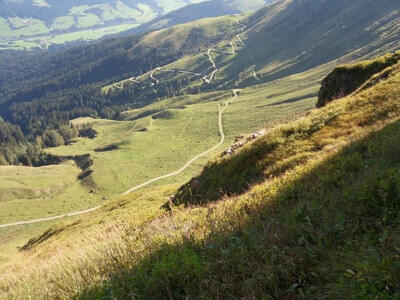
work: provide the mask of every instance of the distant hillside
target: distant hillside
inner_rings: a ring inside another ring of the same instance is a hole
[[[186,0],[172,1],[150,0],[135,2],[124,0],[113,1],[105,0],[83,0],[78,3],[72,0],[63,1],[47,0],[6,0],[0,2],[0,50],[7,49],[23,49],[52,47],[51,49],[61,48],[66,43],[70,45],[81,44],[85,42],[111,36],[143,32],[164,28],[207,17],[214,17],[258,9],[272,0],[243,1],[223,0]]]
[[[192,3],[198,3],[205,0],[193,0],[163,1],[157,0],[135,1],[120,0],[116,1],[104,0],[84,0],[80,1],[68,0],[59,1],[53,0],[2,0],[0,4],[0,49],[39,47],[45,47],[52,44],[62,44],[66,42],[80,40],[93,40],[109,34],[122,31],[139,26],[157,17]]]

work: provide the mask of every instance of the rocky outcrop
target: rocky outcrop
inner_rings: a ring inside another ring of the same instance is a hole
[[[342,98],[354,92],[373,76],[378,73],[396,64],[400,59],[400,52],[386,55],[375,60],[362,62],[352,65],[339,67],[333,70],[322,82],[320,91],[319,91],[317,107],[323,107],[328,103],[336,99]]]

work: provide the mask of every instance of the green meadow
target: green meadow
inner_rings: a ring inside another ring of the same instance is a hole
[[[160,15],[182,7],[188,4],[202,2],[197,0],[185,1],[168,1],[162,0],[157,2],[157,7],[151,4],[137,3],[129,5],[121,1],[109,3],[93,3],[90,1],[86,1],[87,4],[74,6],[67,8],[63,8],[65,11],[65,15],[56,14],[52,20],[43,20],[35,18],[23,17],[0,17],[0,50],[5,49],[28,50],[34,48],[38,48],[47,47],[53,44],[61,44],[81,40],[93,40],[101,38],[105,35],[117,33],[134,28],[142,24],[150,21]],[[33,5],[48,10],[53,8],[45,0],[33,0]]]
[[[122,121],[118,121],[88,118],[82,118],[71,121],[76,126],[90,123],[99,134],[95,139],[79,138],[71,145],[46,149],[49,153],[62,156],[89,154],[93,160],[91,177],[95,185],[87,186],[76,178],[81,171],[70,161],[61,165],[42,168],[8,167],[0,168],[0,182],[5,185],[10,176],[9,170],[19,174],[17,183],[9,185],[9,194],[14,196],[12,201],[0,202],[2,223],[7,223],[62,214],[81,210],[96,206],[117,197],[131,188],[148,180],[180,169],[187,161],[217,144],[220,139],[218,128],[218,103],[223,104],[232,97],[231,90],[224,91],[181,96],[156,102],[143,108],[124,112]],[[270,128],[302,116],[316,105],[316,96],[321,78],[331,69],[331,64],[272,82],[241,90],[239,97],[228,107],[223,116],[223,124],[226,137],[225,143],[219,149],[200,159],[179,175],[153,183],[152,186],[181,185],[200,172],[206,163],[232,144],[236,136]],[[29,234],[17,235],[13,238],[10,234],[2,245],[4,249],[20,245]],[[38,225],[24,225],[22,232],[32,232]],[[148,209],[149,202],[142,201],[135,210]],[[111,145],[117,146],[114,150],[101,152],[95,151]],[[157,204],[154,209],[159,209]]]

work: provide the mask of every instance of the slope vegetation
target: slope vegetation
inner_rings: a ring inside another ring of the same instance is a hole
[[[82,299],[102,298],[107,299],[135,297],[146,299],[201,297],[222,298],[284,298],[333,299],[346,298],[350,295],[357,299],[392,299],[400,296],[398,251],[399,231],[399,166],[400,74],[395,66],[385,79],[350,96],[337,100],[299,120],[273,129],[232,156],[219,159],[209,164],[200,175],[181,188],[170,204],[171,212],[152,212],[131,218],[133,222],[127,222],[128,208],[148,197],[158,204],[170,195],[174,188],[151,189],[146,193],[136,193],[111,202],[86,221],[77,222],[54,228],[57,239],[31,241],[26,254],[32,271],[25,270],[25,276],[8,274],[3,279],[0,288],[10,295],[37,298],[46,296],[76,297]],[[81,235],[84,227],[96,247],[81,247],[87,240]],[[190,207],[173,207],[174,199]],[[111,222],[100,227],[95,225],[105,220]],[[58,255],[51,254],[56,246]],[[45,255],[48,262],[42,263]]]

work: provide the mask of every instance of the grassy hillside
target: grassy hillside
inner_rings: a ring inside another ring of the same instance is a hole
[[[90,187],[86,187],[79,182],[77,178],[81,171],[77,168],[73,162],[67,162],[60,165],[56,165],[37,168],[30,167],[8,166],[4,166],[0,168],[0,223],[4,224],[24,220],[62,214],[68,211],[75,211],[84,208],[88,208],[99,202],[99,197],[89,194]]]
[[[246,49],[240,51],[236,57],[222,62],[221,72],[216,84],[226,86],[226,81],[230,80],[231,85],[237,80],[235,75],[243,72],[253,65],[258,77],[263,81],[267,81],[294,73],[301,72],[315,66],[340,58],[342,63],[397,49],[399,48],[400,29],[399,24],[399,5],[393,1],[387,0],[378,3],[372,0],[360,0],[354,1],[350,4],[346,1],[311,1],[286,0],[277,2],[256,12],[241,22],[248,26],[243,38],[246,43]],[[255,83],[244,81],[243,85]]]
[[[263,137],[247,145],[235,155],[219,159],[205,167],[201,174],[184,186],[175,198],[191,206],[172,207],[171,212],[153,210],[137,215],[135,205],[145,200],[158,206],[177,190],[173,187],[151,189],[114,200],[85,220],[54,227],[55,236],[48,239],[44,236],[27,244],[29,250],[24,253],[31,270],[20,276],[17,263],[14,270],[3,277],[0,289],[12,296],[43,297],[44,289],[47,296],[75,297],[82,299],[105,298],[125,298],[133,294],[140,298],[182,298],[191,297],[236,298],[240,297],[330,299],[346,298],[350,295],[357,299],[396,299],[399,295],[398,235],[399,217],[399,164],[400,74],[392,70],[386,79],[356,94],[337,100],[297,121],[272,129]],[[94,246],[87,246],[85,235],[90,236]],[[57,256],[53,251],[57,247]]]
[[[346,55],[358,49],[351,57],[355,59],[378,50],[386,52],[399,46],[399,36],[400,32],[399,21],[399,11],[400,5],[390,0],[385,0],[378,3],[371,0],[357,0],[350,3],[344,0],[334,1],[310,1],[289,0],[278,2],[270,8],[263,9],[249,18],[253,34],[249,35],[248,44],[257,63],[259,73],[269,78],[295,71],[301,71],[309,68]],[[281,11],[274,15],[274,10]],[[287,30],[279,30],[281,26]],[[260,43],[266,47],[259,47]]]
[[[333,2],[329,1],[311,1],[285,0],[276,2],[246,17],[240,19],[241,24],[246,25],[245,31],[241,35],[242,44],[228,29],[230,36],[224,40],[220,41],[213,45],[215,49],[230,51],[229,44],[233,40],[237,45],[238,52],[229,56],[225,53],[212,53],[219,69],[212,84],[204,84],[198,77],[192,76],[171,74],[158,74],[163,81],[174,87],[185,78],[185,82],[190,82],[192,89],[184,89],[184,93],[196,90],[208,90],[250,86],[262,82],[266,82],[292,74],[301,72],[328,62],[336,61],[342,63],[375,56],[380,53],[396,50],[400,47],[399,41],[400,33],[398,7],[393,1],[387,0],[379,4],[374,1],[353,1],[350,6],[346,1]],[[177,69],[200,73],[210,71],[210,65],[205,54],[200,53],[163,66],[167,69]],[[133,84],[126,81],[128,87]]]

